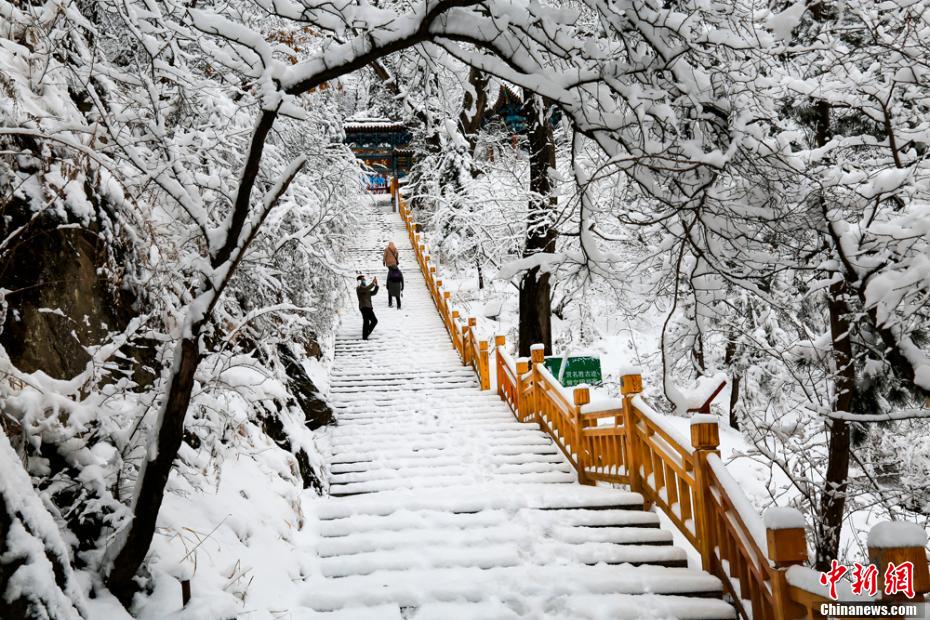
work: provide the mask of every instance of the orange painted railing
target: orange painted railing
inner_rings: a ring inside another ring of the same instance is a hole
[[[398,196],[398,211],[404,221],[426,284],[463,363],[473,367],[483,390],[491,387],[490,363],[493,358],[496,390],[520,422],[535,422],[549,434],[575,469],[582,484],[623,483],[643,496],[646,507],[657,505],[700,554],[704,569],[720,577],[726,594],[742,618],[756,620],[821,619],[820,604],[830,602],[814,571],[803,566],[809,562],[804,517],[794,509],[778,508],[759,516],[725,467],[719,456],[719,431],[715,415],[699,414],[691,418],[690,437],[682,436],[663,416],[652,409],[641,396],[643,379],[637,373],[622,376],[621,398],[591,404],[589,388],[580,386],[569,392],[545,368],[543,346],[533,346],[530,358],[513,358],[505,349],[505,337],[495,336],[492,356],[490,342],[479,338],[476,318],[463,319],[451,306],[451,293],[445,289],[407,204]],[[881,549],[870,549],[870,559],[883,571],[887,562],[913,562],[915,589],[921,600],[930,589],[930,569],[922,545],[889,546],[886,541]]]

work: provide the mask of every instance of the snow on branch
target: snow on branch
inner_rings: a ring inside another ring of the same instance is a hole
[[[271,48],[263,36],[242,24],[238,24],[220,15],[199,9],[188,9],[193,27],[205,33],[222,38],[246,52],[250,52],[243,57],[243,64],[236,67],[242,74],[254,77],[258,77],[268,70],[272,70],[276,67]]]
[[[879,414],[860,414],[841,412],[833,412],[825,413],[823,416],[833,420],[841,420],[856,423],[877,423],[906,420],[915,419],[925,419],[930,418],[930,409],[903,409],[903,410]]]

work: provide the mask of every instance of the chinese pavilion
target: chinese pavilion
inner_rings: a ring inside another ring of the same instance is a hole
[[[369,190],[388,192],[389,177],[402,178],[409,172],[412,162],[412,152],[409,147],[412,136],[408,128],[402,123],[384,118],[357,118],[346,120],[344,124],[345,140],[356,156],[372,170],[369,176]]]

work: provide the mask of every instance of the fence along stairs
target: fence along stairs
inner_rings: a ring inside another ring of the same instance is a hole
[[[331,434],[330,497],[317,503],[320,575],[309,582],[304,604],[322,617],[371,619],[636,618],[735,618],[734,608],[721,600],[721,580],[700,569],[687,568],[686,552],[672,544],[672,534],[660,528],[657,514],[645,511],[641,493],[578,484],[577,471],[558,443],[536,423],[517,420],[505,400],[481,387],[488,378],[463,365],[459,350],[450,345],[445,317],[437,312],[433,292],[437,284],[419,268],[423,255],[412,247],[405,221],[387,206],[376,205],[350,254],[382,282],[381,251],[390,239],[397,242],[406,283],[401,310],[388,308],[384,290],[374,297],[379,323],[369,341],[361,340],[361,321],[350,316],[337,336],[331,386],[338,421]]]
[[[641,398],[642,378],[638,373],[621,376],[622,396],[592,403],[588,388],[580,386],[566,391],[545,367],[543,346],[533,346],[531,358],[513,359],[507,352],[503,336],[481,339],[475,317],[464,318],[452,307],[451,293],[445,288],[411,212],[394,187],[400,214],[427,288],[463,363],[472,367],[482,389],[494,389],[520,422],[534,422],[551,437],[583,485],[623,484],[644,499],[644,507],[659,507],[679,532],[700,554],[702,567],[722,582],[724,596],[738,616],[747,620],[786,620],[794,618],[822,618],[823,605],[833,602],[818,573],[809,568],[805,518],[794,508],[770,507],[762,516],[755,510],[720,458],[718,420],[708,412],[717,390],[690,421],[690,437],[683,437]],[[923,603],[930,589],[930,570],[925,549],[928,538],[922,526],[905,522],[883,522],[874,526],[868,536],[868,561],[878,569],[878,595],[852,592],[847,581],[839,590],[841,603]],[[884,594],[885,569],[910,563],[916,597],[902,601],[899,596]],[[930,605],[917,611],[930,618]]]

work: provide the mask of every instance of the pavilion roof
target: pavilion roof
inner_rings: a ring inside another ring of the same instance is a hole
[[[346,133],[357,133],[362,132],[369,133],[394,132],[406,130],[406,126],[401,122],[385,118],[351,118],[345,120],[343,125]]]

